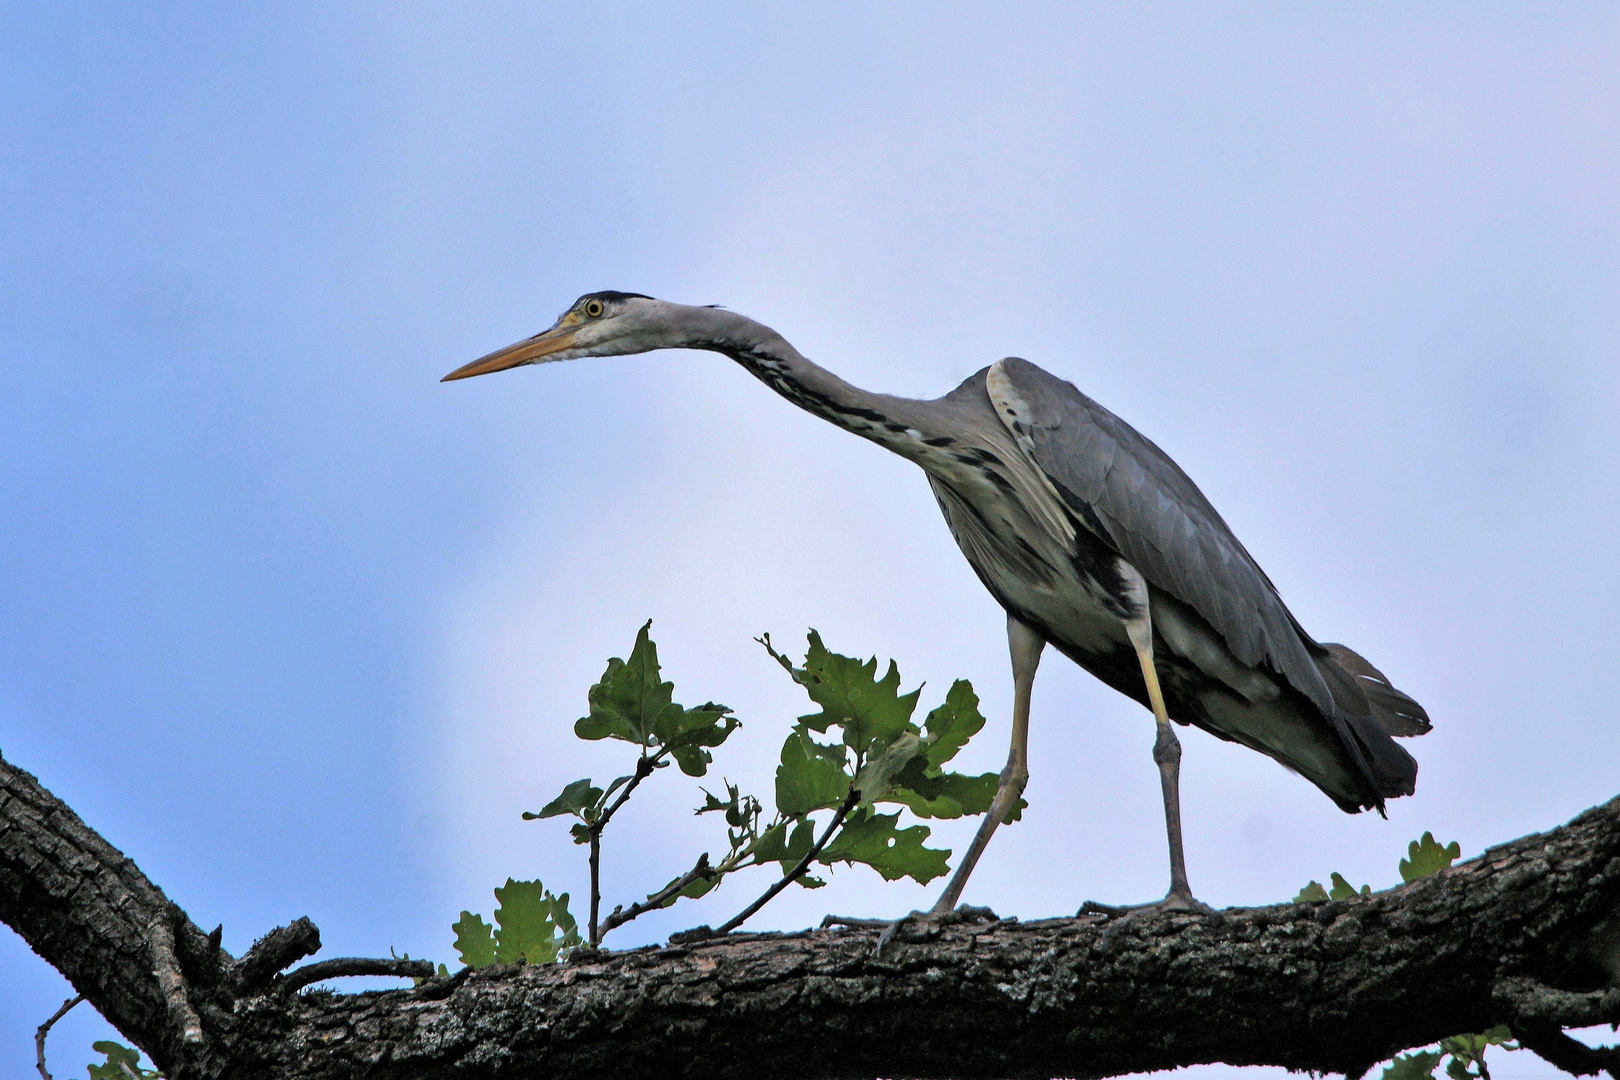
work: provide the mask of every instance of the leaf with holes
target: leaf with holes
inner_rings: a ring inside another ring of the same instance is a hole
[[[1410,882],[1449,868],[1460,855],[1460,843],[1456,841],[1444,846],[1437,843],[1430,832],[1425,832],[1420,840],[1411,842],[1409,846],[1409,858],[1399,861],[1399,871],[1404,882]]]
[[[878,814],[868,809],[857,809],[846,818],[844,825],[818,857],[819,862],[829,865],[839,862],[860,863],[870,866],[888,881],[908,876],[922,884],[948,872],[949,849],[928,849],[923,843],[931,833],[929,827],[920,825],[904,829],[897,828],[899,814]]]

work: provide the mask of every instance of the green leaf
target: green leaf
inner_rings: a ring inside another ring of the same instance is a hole
[[[521,960],[533,963],[553,962],[557,957],[556,924],[552,917],[552,900],[539,880],[519,882],[509,878],[505,886],[494,889],[495,897],[500,904],[495,911],[495,918],[499,926],[495,933],[495,959],[502,963],[515,963]]]
[[[654,744],[668,748],[684,772],[693,776],[703,776],[713,756],[701,748],[719,746],[741,723],[731,715],[728,707],[710,702],[690,710],[673,703],[663,709],[653,726]]]
[[[591,740],[616,738],[644,747],[666,748],[683,772],[693,776],[704,775],[713,756],[701,748],[719,746],[740,724],[726,706],[711,702],[690,710],[672,701],[673,683],[662,681],[655,643],[650,640],[650,620],[640,630],[628,660],[610,659],[601,680],[589,690],[590,714],[575,723],[576,736]]]
[[[979,700],[968,680],[957,680],[948,691],[945,702],[930,712],[925,721],[928,769],[936,774],[943,764],[951,759],[987,722],[979,710]]]
[[[891,790],[881,801],[903,804],[919,817],[948,819],[968,815],[982,814],[988,810],[999,784],[1000,776],[994,772],[973,776],[950,772],[929,776],[924,759],[915,758],[894,778]],[[1028,801],[1020,799],[1009,814],[1006,823],[1018,820]]]
[[[464,911],[461,918],[453,927],[457,932],[456,946],[467,966],[476,968],[495,963],[547,963],[555,961],[567,950],[580,943],[576,921],[568,911],[569,894],[554,896],[544,889],[540,880],[521,882],[509,878],[505,886],[493,890],[499,905],[494,913],[498,928],[492,931],[479,916]]]
[[[1324,902],[1330,898],[1326,889],[1315,880],[1311,880],[1294,898],[1293,902],[1297,903],[1316,902]]]
[[[900,674],[893,660],[882,679],[876,678],[877,662],[875,657],[865,662],[826,650],[817,630],[809,631],[805,667],[796,669],[787,658],[775,651],[766,635],[761,642],[823,711],[801,717],[799,722],[810,729],[824,734],[832,726],[842,727],[842,743],[863,754],[872,746],[885,746],[912,727],[910,721],[922,688],[903,695],[899,694]]]
[[[552,898],[552,917],[562,935],[561,947],[566,948],[580,943],[581,939],[577,929],[577,921],[568,910],[570,895],[565,892]]]
[[[1466,1064],[1476,1064],[1482,1061],[1487,1047],[1494,1045],[1502,1045],[1509,1049],[1518,1049],[1518,1046],[1507,1046],[1513,1038],[1511,1031],[1506,1025],[1498,1025],[1482,1033],[1451,1036],[1440,1040],[1439,1046],[1442,1053],[1452,1055],[1454,1063],[1459,1059]]]
[[[926,848],[923,843],[931,833],[928,827],[919,825],[904,829],[896,828],[899,814],[878,814],[868,809],[858,809],[847,817],[843,826],[819,856],[819,861],[830,866],[837,862],[862,863],[876,869],[887,881],[909,876],[921,884],[947,873],[949,850]]]
[[[452,929],[456,932],[455,947],[463,964],[471,969],[486,967],[495,962],[495,945],[493,930],[480,916],[464,910],[456,923],[452,924]]]
[[[593,786],[591,780],[587,778],[569,783],[561,793],[537,813],[524,812],[523,816],[525,820],[542,819],[569,814],[576,816],[587,822],[594,819],[595,813],[588,812],[599,811],[605,795],[602,790]]]
[[[790,821],[775,822],[763,832],[750,852],[759,863],[787,860],[787,843]]]
[[[663,908],[670,907],[683,898],[699,898],[719,885],[724,875],[717,873],[714,876],[707,878],[698,878],[691,882],[681,890],[667,898],[658,907]],[[678,877],[665,884],[666,888],[678,881]],[[649,899],[657,893],[649,894]]]
[[[835,807],[842,803],[849,791],[850,779],[845,771],[846,752],[843,746],[825,746],[814,741],[806,732],[797,729],[784,741],[776,777],[776,800],[778,812],[783,816],[796,817],[821,809]]]
[[[628,661],[616,657],[609,660],[603,676],[588,692],[590,714],[576,722],[575,731],[578,737],[589,740],[616,738],[644,747],[652,744],[654,727],[672,700],[673,684],[661,681],[656,646],[649,637],[650,619],[639,631]]]
[[[1430,832],[1425,832],[1420,840],[1411,842],[1409,846],[1409,858],[1399,861],[1399,871],[1404,882],[1410,882],[1448,868],[1461,854],[1460,842],[1454,841],[1444,847],[1437,843]]]
[[[621,787],[633,779],[633,775],[625,775],[617,778],[612,782],[600,799],[599,804],[604,806]]]
[[[813,820],[806,818],[798,822],[788,839],[781,863],[784,874],[789,872],[801,861],[814,845],[816,828]]]
[[[161,1080],[161,1074],[155,1070],[140,1068],[141,1055],[139,1051],[110,1040],[99,1040],[92,1043],[92,1051],[106,1056],[106,1062],[87,1066],[91,1080],[127,1080],[131,1074],[140,1080]],[[126,1064],[129,1072],[123,1071]]]
[[[1339,873],[1333,872],[1330,879],[1331,887],[1328,897],[1335,900],[1340,900],[1353,898],[1359,895],[1369,895],[1371,891],[1369,885],[1363,885],[1359,891],[1354,887]]]
[[[1411,1054],[1398,1056],[1384,1069],[1380,1080],[1432,1080],[1435,1068],[1442,1056],[1438,1052],[1421,1051]]]
[[[904,732],[870,758],[855,777],[852,785],[861,792],[861,806],[867,806],[886,797],[890,793],[893,777],[914,760],[927,760],[918,735],[911,732]]]

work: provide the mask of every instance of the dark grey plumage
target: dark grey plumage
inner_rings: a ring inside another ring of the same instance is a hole
[[[1346,646],[1318,644],[1292,616],[1269,579],[1190,478],[1157,445],[1069,383],[1020,358],[1008,358],[1001,365],[1030,406],[1030,417],[1015,423],[1030,440],[1033,457],[1079,522],[1113,551],[1130,561],[1162,596],[1186,606],[1217,633],[1240,665],[1280,676],[1285,683],[1293,721],[1301,726],[1300,737],[1319,744],[1317,725],[1326,725],[1338,742],[1343,773],[1329,778],[1291,753],[1288,740],[1263,745],[1250,733],[1212,716],[1201,696],[1232,691],[1186,671],[1164,675],[1172,719],[1193,723],[1221,737],[1250,745],[1307,775],[1347,810],[1382,806],[1384,799],[1413,793],[1418,765],[1390,736],[1422,734],[1430,729],[1426,712]],[[1146,704],[1141,677],[1131,659],[1096,672],[1117,688]],[[970,394],[983,373],[963,384]],[[1073,657],[1089,669],[1094,658]],[[1051,640],[1063,649],[1061,630]],[[1123,679],[1110,676],[1123,667]]]

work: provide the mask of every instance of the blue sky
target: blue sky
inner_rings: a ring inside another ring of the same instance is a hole
[[[1620,790],[1614,708],[1620,412],[1620,18],[1611,5],[806,6],[798,9],[618,6],[0,5],[0,750],[76,808],[231,949],[303,913],[321,926],[328,956],[404,952],[452,961],[448,923],[511,875],[582,893],[584,864],[557,824],[519,821],[569,779],[623,772],[612,750],[571,739],[586,688],[649,616],[680,700],[729,702],[746,722],[718,771],[764,792],[780,738],[803,701],[750,638],[796,642],[813,625],[840,651],[895,657],[926,698],[969,676],[992,718],[966,765],[998,768],[1011,698],[1001,615],[962,560],[914,468],[791,408],[719,356],[677,353],[559,365],[440,386],[446,370],[544,326],[581,291],[615,287],[750,313],[856,384],[932,397],[998,356],[1020,354],[1073,381],[1163,445],[1201,484],[1316,636],[1354,645],[1430,708],[1417,796],[1353,818],[1268,760],[1195,733],[1183,736],[1189,867],[1194,888],[1213,904],[1270,903],[1333,871],[1384,887],[1408,841],[1428,828],[1466,852],[1558,823]],[[1053,655],[1036,685],[1030,814],[993,844],[966,898],[1024,918],[1159,896],[1166,876],[1149,715]],[[609,904],[664,883],[715,839],[681,781],[662,778],[632,805],[605,867]],[[36,1026],[70,991],[15,935],[0,930],[0,1073],[24,1076]],[[853,869],[818,893],[789,892],[752,925],[801,927],[825,913],[900,914],[929,895]],[[764,882],[744,882],[617,932],[624,946],[727,917]],[[103,1028],[82,1009],[52,1039],[58,1075],[73,1074]],[[1492,1072],[1544,1076],[1523,1054]],[[970,823],[936,833],[960,849]]]

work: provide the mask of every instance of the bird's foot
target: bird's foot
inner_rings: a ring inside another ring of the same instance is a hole
[[[1216,910],[1193,897],[1189,890],[1173,890],[1160,901],[1139,905],[1113,906],[1087,900],[1077,912],[1077,917],[1101,914],[1108,920],[1171,912],[1183,912],[1207,915],[1217,914]]]
[[[880,957],[884,949],[904,930],[908,931],[908,936],[926,940],[937,936],[944,927],[966,923],[1004,922],[989,907],[977,907],[964,904],[955,909],[941,912],[929,911],[914,911],[896,920],[857,918],[829,915],[824,918],[821,925],[824,929],[833,926],[847,926],[860,929],[882,929],[873,951],[875,957]]]

